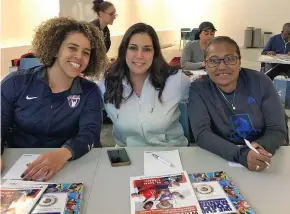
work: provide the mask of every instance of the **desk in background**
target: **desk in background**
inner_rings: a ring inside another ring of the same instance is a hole
[[[207,73],[204,69],[201,69],[197,70],[184,70],[184,73],[189,76],[191,82],[192,82],[197,79],[202,77],[203,75],[207,75]]]
[[[281,65],[283,65],[283,67],[287,66],[287,69],[285,69],[290,71],[290,56],[283,55],[279,54],[278,54],[275,56],[261,55],[258,59],[258,61],[263,63],[276,64],[273,67],[263,72],[269,76],[270,72],[272,71]],[[274,79],[273,75],[270,75],[271,78]],[[283,60],[284,57],[287,60]],[[290,73],[288,76],[290,77]]]
[[[261,62],[275,64],[284,64],[288,65],[289,64],[290,66],[290,55],[289,57],[287,57],[289,60],[289,61],[284,61],[280,59],[284,59],[282,58],[286,56],[284,55],[277,54],[276,56],[261,55],[258,59],[259,62]]]

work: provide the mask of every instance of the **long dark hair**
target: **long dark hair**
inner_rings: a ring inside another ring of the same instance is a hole
[[[159,91],[158,97],[160,102],[162,103],[162,93],[165,86],[166,81],[169,76],[177,73],[179,67],[173,67],[168,64],[165,60],[161,52],[161,49],[158,37],[154,29],[149,25],[142,23],[137,23],[130,27],[126,32],[123,38],[119,47],[118,54],[116,61],[109,67],[105,73],[105,83],[106,91],[104,95],[104,103],[113,103],[118,110],[124,97],[122,96],[123,92],[123,87],[122,83],[123,79],[127,80],[133,89],[133,87],[132,83],[130,79],[130,72],[128,66],[126,62],[126,55],[129,42],[132,36],[139,33],[145,33],[149,35],[152,40],[154,51],[153,61],[151,67],[149,68],[150,72],[150,78],[149,80],[155,89]],[[125,99],[128,99],[133,93],[132,89],[130,96]]]

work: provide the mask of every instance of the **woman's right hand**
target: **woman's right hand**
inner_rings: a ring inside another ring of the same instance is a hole
[[[275,56],[277,54],[273,51],[268,51],[267,54],[269,56]]]
[[[247,158],[248,169],[252,171],[262,171],[268,167],[267,163],[271,164],[271,157],[273,156],[264,149],[260,148],[261,149],[256,149],[258,150],[260,154],[258,154],[252,150],[249,151]]]

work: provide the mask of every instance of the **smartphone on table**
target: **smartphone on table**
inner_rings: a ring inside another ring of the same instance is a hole
[[[125,149],[123,148],[119,148],[121,149],[117,149],[107,150],[107,151],[111,164],[113,167],[122,166],[130,165],[131,163],[131,162],[127,153]]]

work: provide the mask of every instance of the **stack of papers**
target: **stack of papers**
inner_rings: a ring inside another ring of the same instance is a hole
[[[4,179],[20,180],[22,179],[21,176],[23,172],[27,169],[28,165],[38,158],[41,155],[37,154],[23,154],[18,160],[6,174],[3,178]]]

